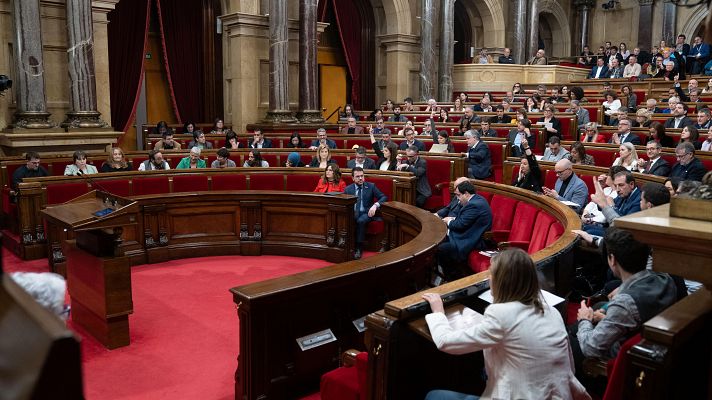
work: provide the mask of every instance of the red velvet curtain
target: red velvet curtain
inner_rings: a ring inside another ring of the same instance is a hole
[[[111,116],[112,124],[117,131],[126,132],[134,115],[139,96],[141,83],[144,71],[143,66],[149,23],[150,0],[123,0],[118,2],[114,10],[108,14],[108,47],[109,55]]]
[[[211,62],[215,60],[203,60],[203,30],[202,19],[203,13],[201,1],[188,1],[182,2],[171,0],[156,0],[163,49],[164,63],[167,73],[171,97],[174,111],[179,123],[188,122],[211,121],[214,116],[203,116],[203,107],[205,100],[204,70],[203,66],[205,62]]]
[[[360,13],[355,1],[346,1],[332,0],[333,9],[337,24],[338,30],[350,75],[352,80],[351,93],[351,102],[356,109],[362,109],[361,104],[361,55],[363,51],[362,34],[363,25],[361,19],[357,17]]]

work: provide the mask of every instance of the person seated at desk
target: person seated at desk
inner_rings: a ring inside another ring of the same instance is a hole
[[[25,154],[26,164],[16,169],[12,176],[12,189],[10,192],[10,196],[13,201],[20,182],[22,182],[24,178],[44,177],[49,175],[46,169],[40,165],[40,155],[36,152],[30,151]]]
[[[191,148],[189,156],[182,158],[178,165],[177,164],[176,169],[189,169],[206,168],[206,161],[201,158],[201,149],[197,146]]]
[[[386,171],[395,171],[397,164],[398,146],[389,139],[386,143],[384,138],[383,140],[377,142],[372,133],[370,136],[373,150],[374,150],[378,158],[376,165],[379,170]]]
[[[569,153],[566,158],[574,164],[585,165],[595,165],[595,161],[593,156],[586,153],[585,147],[581,141],[577,141],[572,144],[570,148]]]
[[[387,196],[382,193],[374,183],[365,182],[365,174],[362,168],[356,167],[352,169],[353,183],[345,188],[344,193],[356,196],[357,200],[354,206],[354,215],[356,222],[356,245],[354,259],[360,259],[362,254],[363,245],[365,242],[365,236],[368,224],[372,221],[375,216],[376,212],[384,202],[388,201]]]
[[[340,134],[363,134],[364,129],[362,126],[358,126],[357,123],[356,119],[353,117],[348,117],[347,120],[347,125],[342,128],[340,132]]]
[[[536,136],[531,131],[531,122],[527,119],[517,121],[517,128],[511,130],[508,134],[508,142],[511,149],[511,155],[514,157],[520,157],[522,153],[521,149],[521,145],[524,141],[528,142],[529,147],[534,147],[536,143]]]
[[[265,168],[269,167],[269,163],[265,160],[263,160],[260,152],[258,149],[254,149],[249,152],[248,156],[248,160],[244,161],[243,167],[260,167]]]
[[[185,134],[189,135],[193,135],[193,133],[196,129],[196,124],[190,121],[186,121],[184,124],[182,133]]]
[[[375,161],[366,155],[366,148],[362,146],[358,146],[355,150],[355,157],[347,161],[347,168],[352,169],[358,167],[365,169],[377,169]]]
[[[443,274],[435,278],[434,285],[440,284],[438,277],[447,281],[458,279],[464,275],[460,267],[466,263],[470,252],[474,250],[482,250],[484,246],[483,234],[491,229],[493,216],[492,211],[487,201],[476,193],[475,186],[467,180],[456,185],[454,193],[462,206],[455,216],[443,217],[443,222],[448,226],[448,232],[445,240],[438,245],[437,256],[439,269],[435,275]]]
[[[399,148],[401,150],[405,150],[412,146],[417,147],[419,151],[425,151],[425,144],[421,141],[415,138],[415,134],[413,128],[406,128],[404,132],[405,140],[400,143]]]
[[[306,148],[306,145],[303,141],[299,132],[295,131],[290,135],[290,137],[289,141],[286,145],[287,148]]]
[[[638,158],[636,150],[634,145],[630,142],[626,142],[619,145],[619,157],[616,158],[611,166],[616,166],[620,165],[630,171],[637,171],[638,167]]]
[[[205,135],[202,131],[195,131],[193,134],[193,140],[190,141],[187,147],[193,149],[191,148],[197,147],[202,150],[205,149],[212,149],[213,147],[212,143],[207,141]]]
[[[560,140],[558,136],[551,136],[548,141],[548,145],[541,160],[544,161],[555,162],[568,157],[569,153],[566,149],[562,148]]]
[[[90,174],[94,174],[98,173],[97,168],[93,165],[87,163],[86,154],[84,151],[78,150],[73,153],[73,163],[66,166],[64,173],[65,176],[81,175]]]
[[[182,145],[174,140],[174,136],[173,131],[169,129],[162,134],[162,139],[155,143],[153,147],[154,149],[163,151],[166,150],[180,150]]]
[[[615,277],[621,279],[622,283],[604,310],[594,310],[582,301],[577,314],[577,322],[569,328],[569,335],[577,371],[581,371],[584,357],[592,357],[608,360],[616,357],[623,343],[640,330],[644,323],[670,306],[679,298],[674,280],[667,273],[659,273],[646,269],[650,249],[647,245],[636,240],[630,232],[613,227],[607,230],[603,240],[605,247],[605,258],[610,269]]]
[[[214,124],[211,130],[210,134],[223,134],[227,135],[228,133],[233,131],[229,128],[226,128],[222,119],[218,117],[214,120]]]
[[[459,211],[462,206],[457,196],[452,196],[450,203],[446,206],[440,209],[437,212],[433,213],[440,218],[451,217],[456,217]],[[458,177],[453,183],[453,187],[456,188],[460,183],[470,180],[466,177]]]
[[[240,149],[240,145],[238,137],[236,133],[232,131],[230,131],[226,134],[224,148],[228,149],[229,150],[236,150]]]
[[[415,203],[417,207],[423,207],[427,201],[428,198],[433,194],[427,177],[427,161],[419,156],[419,151],[417,146],[413,145],[406,149],[406,157],[402,157],[400,154],[396,157],[397,161],[396,170],[410,172],[414,174],[417,178],[416,187],[416,196]]]
[[[336,164],[336,161],[331,158],[330,149],[328,145],[324,144],[320,144],[316,150],[315,155],[311,161],[308,166],[322,169],[326,168],[328,164]]]
[[[254,149],[271,148],[273,147],[272,141],[264,137],[263,133],[260,128],[255,128],[253,135],[254,135],[253,140],[249,142],[249,147]]]
[[[589,197],[589,191],[584,181],[573,172],[572,163],[567,159],[559,160],[555,165],[555,172],[558,178],[554,190],[543,186],[542,189],[544,194],[559,201],[567,201],[577,204],[576,211],[582,210],[586,203]]]
[[[299,153],[297,152],[290,152],[288,156],[287,161],[285,161],[285,167],[305,167],[305,164],[301,161],[301,157]]]
[[[337,164],[328,164],[324,171],[324,173],[318,183],[313,192],[323,193],[334,192],[344,192],[346,186],[345,182],[341,178],[341,172]]]
[[[141,163],[138,168],[138,171],[161,170],[170,170],[170,166],[167,161],[164,160],[161,151],[157,150],[153,150],[148,153],[149,159]]]
[[[100,172],[111,172],[130,171],[133,169],[131,163],[127,162],[123,150],[119,147],[113,147],[111,154],[106,161],[102,164],[100,168]]]
[[[525,140],[521,145],[524,152],[521,157],[519,173],[517,179],[514,184],[514,186],[540,193],[542,192],[541,181],[542,183],[541,175],[542,177],[541,171],[535,156]]]
[[[325,145],[332,149],[336,149],[337,147],[336,142],[330,139],[328,139],[326,129],[320,127],[317,131],[317,138],[312,141],[309,148],[312,150],[316,150],[320,145]]]
[[[429,151],[431,153],[439,153],[437,152],[446,153],[454,153],[454,147],[450,140],[449,135],[446,130],[439,130],[437,138],[437,143],[434,143]]]
[[[211,168],[232,168],[236,167],[236,163],[229,158],[230,154],[229,150],[223,147],[224,148],[219,149],[216,154],[217,158],[211,164]]]
[[[483,350],[487,380],[485,389],[480,398],[487,399],[591,399],[583,385],[576,379],[567,332],[559,312],[543,300],[534,263],[530,256],[519,248],[509,248],[491,258],[490,285],[494,301],[486,308],[482,320],[463,328],[453,328],[446,315],[441,297],[436,293],[426,293],[422,296],[430,305],[432,313],[425,316],[434,344],[441,351],[457,355]],[[477,399],[477,396],[442,390],[433,390],[426,395],[426,400],[447,399]]]

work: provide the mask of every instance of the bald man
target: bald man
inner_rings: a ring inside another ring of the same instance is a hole
[[[555,164],[555,172],[557,176],[557,180],[554,189],[542,187],[544,194],[559,201],[569,201],[578,205],[575,210],[580,211],[585,207],[589,197],[589,192],[586,184],[572,171],[573,164],[567,159],[562,159]]]
[[[450,203],[446,206],[442,208],[435,213],[434,214],[441,218],[450,217],[455,217],[461,207],[459,200],[456,196],[453,196]],[[466,181],[469,179],[466,177],[459,177],[453,182],[453,187],[457,187],[461,183]]]

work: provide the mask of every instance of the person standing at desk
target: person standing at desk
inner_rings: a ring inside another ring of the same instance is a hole
[[[563,320],[559,312],[543,301],[534,263],[530,256],[519,248],[510,248],[493,257],[490,269],[490,284],[494,301],[485,311],[482,321],[462,329],[453,329],[445,314],[442,299],[438,293],[426,293],[422,296],[430,305],[432,313],[425,316],[433,341],[438,349],[447,353],[458,355],[483,350],[488,383],[480,398],[515,399],[591,399],[584,387],[574,376],[572,353]],[[479,397],[445,390],[433,390],[426,395],[426,400],[449,399],[477,399]]]

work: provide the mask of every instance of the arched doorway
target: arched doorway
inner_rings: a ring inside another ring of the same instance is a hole
[[[472,59],[470,50],[473,45],[473,41],[472,24],[467,10],[462,0],[456,0],[454,4],[454,59],[453,57],[455,63],[471,63]]]

